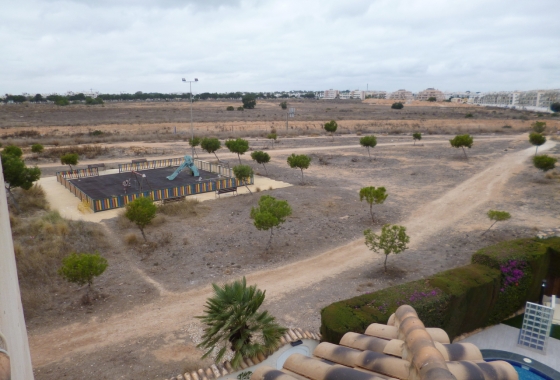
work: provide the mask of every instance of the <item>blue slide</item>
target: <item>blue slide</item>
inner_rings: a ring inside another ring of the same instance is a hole
[[[199,172],[197,168],[194,164],[192,157],[188,155],[184,156],[185,161],[177,168],[173,174],[167,177],[168,180],[174,180],[182,170],[186,167],[187,167],[192,171],[192,175],[195,176],[199,176]]]

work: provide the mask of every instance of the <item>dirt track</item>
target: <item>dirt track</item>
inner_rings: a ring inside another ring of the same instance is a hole
[[[201,313],[202,307],[211,292],[210,286],[204,286],[185,292],[177,293],[167,292],[151,304],[138,306],[126,312],[111,316],[104,320],[93,319],[86,324],[76,323],[44,333],[30,336],[30,344],[33,356],[33,365],[38,367],[66,359],[70,359],[69,355],[96,351],[106,347],[119,344],[130,339],[169,333],[185,325],[192,317]],[[420,208],[401,224],[406,226],[411,237],[411,247],[418,244],[453,224],[482,204],[496,198],[509,178],[523,165],[525,160],[533,154],[533,147],[502,157],[486,169],[463,182],[438,199]],[[247,276],[249,283],[257,283],[259,287],[267,290],[267,302],[280,299],[286,294],[307,287],[328,277],[332,277],[347,270],[370,264],[380,258],[372,258],[370,252],[364,247],[362,238],[351,243],[310,258],[274,269],[255,272]],[[552,148],[556,143],[548,142],[540,151]],[[290,148],[289,153],[295,150]]]

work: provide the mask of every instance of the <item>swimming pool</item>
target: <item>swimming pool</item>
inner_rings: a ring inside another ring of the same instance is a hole
[[[505,351],[485,349],[481,350],[481,352],[485,361],[503,360],[509,362],[519,374],[519,380],[560,380],[560,372],[537,361],[518,354]]]

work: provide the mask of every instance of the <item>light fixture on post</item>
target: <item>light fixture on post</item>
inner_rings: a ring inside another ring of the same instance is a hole
[[[193,119],[192,108],[193,101],[192,90],[192,83],[194,82],[198,82],[198,78],[194,78],[194,80],[192,81],[188,81],[184,78],[182,78],[183,83],[184,82],[189,82],[190,98],[191,108],[190,106],[190,111],[191,121],[190,119],[191,125],[191,144],[194,139]],[[191,146],[192,152],[191,154],[194,160],[194,146]]]

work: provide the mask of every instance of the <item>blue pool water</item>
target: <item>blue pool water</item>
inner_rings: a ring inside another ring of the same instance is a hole
[[[534,372],[528,369],[521,367],[518,363],[514,363],[510,362],[514,368],[518,373],[519,377],[519,380],[551,380],[547,377],[545,377],[541,376]]]

